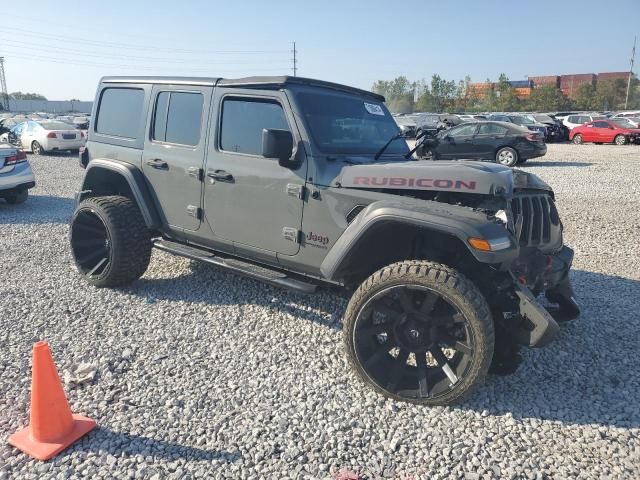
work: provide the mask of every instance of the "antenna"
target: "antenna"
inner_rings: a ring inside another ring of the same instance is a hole
[[[6,111],[10,111],[8,91],[7,90],[5,74],[4,65],[4,57],[0,57],[0,103]]]
[[[293,57],[293,76],[296,77],[297,75],[297,54],[296,43],[297,42],[293,41],[293,51],[292,49]]]
[[[633,68],[635,59],[636,43],[637,37],[634,36],[634,43],[631,56],[630,63],[630,68],[627,85],[625,103],[625,110],[627,109],[630,89],[631,80],[633,73]]]

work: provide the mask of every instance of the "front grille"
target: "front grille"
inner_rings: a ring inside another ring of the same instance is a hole
[[[62,137],[67,140],[74,139],[76,138],[76,135],[74,134],[63,134]]]
[[[553,227],[558,227],[560,223],[559,216],[553,200],[548,194],[516,194],[512,200],[511,206],[514,217],[517,221],[518,215],[522,215],[523,219],[520,237],[520,246],[541,246],[551,241],[551,231]]]

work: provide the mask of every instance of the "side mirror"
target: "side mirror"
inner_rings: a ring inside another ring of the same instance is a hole
[[[284,167],[290,167],[292,163],[291,158],[293,151],[293,137],[291,132],[287,130],[275,129],[263,129],[262,134],[262,156],[266,158],[271,158],[278,159],[280,165]]]

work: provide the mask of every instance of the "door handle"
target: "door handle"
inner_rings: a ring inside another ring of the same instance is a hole
[[[161,159],[156,158],[156,159],[146,161],[146,165],[148,165],[156,169],[165,169],[165,170],[169,168],[168,163],[164,161]]]
[[[212,171],[208,171],[207,173],[207,177],[214,179],[228,181],[233,180],[233,176],[229,173],[223,170],[216,170]]]

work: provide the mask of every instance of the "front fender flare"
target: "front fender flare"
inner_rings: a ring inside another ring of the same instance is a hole
[[[510,262],[518,256],[519,248],[510,233],[502,226],[487,219],[486,215],[471,208],[431,201],[423,201],[419,204],[399,201],[382,200],[371,204],[352,222],[338,239],[322,262],[320,270],[324,277],[331,280],[340,276],[340,270],[350,254],[358,248],[358,242],[364,238],[372,228],[388,223],[390,228],[399,224],[408,224],[429,231],[435,231],[459,238],[478,262],[488,264],[501,264]],[[471,247],[468,242],[469,237],[492,239],[508,237],[511,241],[510,247],[496,252],[486,252],[477,250]]]
[[[94,179],[100,175],[100,171],[107,171],[116,173],[125,180],[143,216],[145,223],[149,229],[158,229],[161,225],[161,221],[157,211],[145,179],[143,172],[135,166],[125,162],[111,159],[92,159],[87,166],[81,192],[76,197],[77,204],[89,193],[94,190]]]

